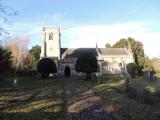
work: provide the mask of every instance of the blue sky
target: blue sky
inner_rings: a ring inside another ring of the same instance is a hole
[[[12,24],[13,25],[3,24],[1,25],[4,27],[10,32],[10,36],[14,37],[17,36],[28,36],[30,39],[30,47],[37,44],[41,44],[42,38],[42,27],[47,26],[60,27],[62,35],[62,47],[95,47],[96,41],[99,47],[104,47],[105,43],[113,44],[121,38],[133,37],[137,40],[141,41],[144,45],[145,52],[148,56],[152,57],[160,55],[159,41],[160,41],[160,6],[160,0],[78,0],[30,0],[3,0],[2,2],[7,5],[11,6],[19,12],[18,16],[11,17],[9,18]]]

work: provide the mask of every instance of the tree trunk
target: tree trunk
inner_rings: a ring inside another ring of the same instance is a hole
[[[88,80],[92,80],[92,78],[91,73],[86,73],[85,75],[85,79]]]

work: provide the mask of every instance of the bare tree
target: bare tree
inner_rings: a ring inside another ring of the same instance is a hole
[[[19,37],[18,39],[18,37],[8,42],[7,47],[12,53],[11,55],[12,57],[12,66],[15,70],[15,77],[13,81],[13,87],[15,90],[19,89],[18,85],[19,81],[19,77],[17,75],[17,71],[22,71],[26,69],[31,62],[31,60],[30,62],[31,58],[28,53],[28,45],[29,41],[28,37],[21,37],[21,38]]]
[[[26,66],[26,62],[28,57],[28,45],[29,41],[28,37],[24,37],[18,38],[18,37],[10,41],[9,42],[7,45],[8,49],[12,52],[12,67],[15,68],[15,72],[17,72],[17,70],[23,70],[27,67],[24,66]]]

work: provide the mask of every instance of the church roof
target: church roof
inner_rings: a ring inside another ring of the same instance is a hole
[[[61,55],[62,59],[65,58],[76,58],[83,52],[90,52],[96,55],[97,55],[97,51],[96,48],[61,48]],[[128,54],[125,48],[98,48],[98,50],[101,55],[107,55],[105,56],[109,55],[108,56],[114,55],[119,56],[124,55],[128,55]]]
[[[99,51],[101,55],[117,55],[115,56],[120,55],[128,55],[128,54],[125,48],[99,48]]]
[[[97,53],[96,48],[61,48],[61,55],[62,59],[65,58],[76,58],[83,52],[89,52],[94,54],[97,55]]]

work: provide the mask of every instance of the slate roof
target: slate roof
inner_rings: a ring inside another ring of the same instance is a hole
[[[65,58],[76,58],[83,52],[90,52],[96,55],[97,55],[97,51],[96,48],[61,48],[61,55],[62,59]],[[124,55],[128,55],[128,54],[125,48],[98,48],[99,53],[102,55],[114,55],[118,56],[121,55],[119,56]]]
[[[76,58],[83,52],[89,52],[94,54],[97,55],[97,53],[96,48],[61,48],[61,55],[62,59],[65,58]]]
[[[125,48],[100,48],[99,50],[100,54],[105,55],[128,55],[128,54]]]

